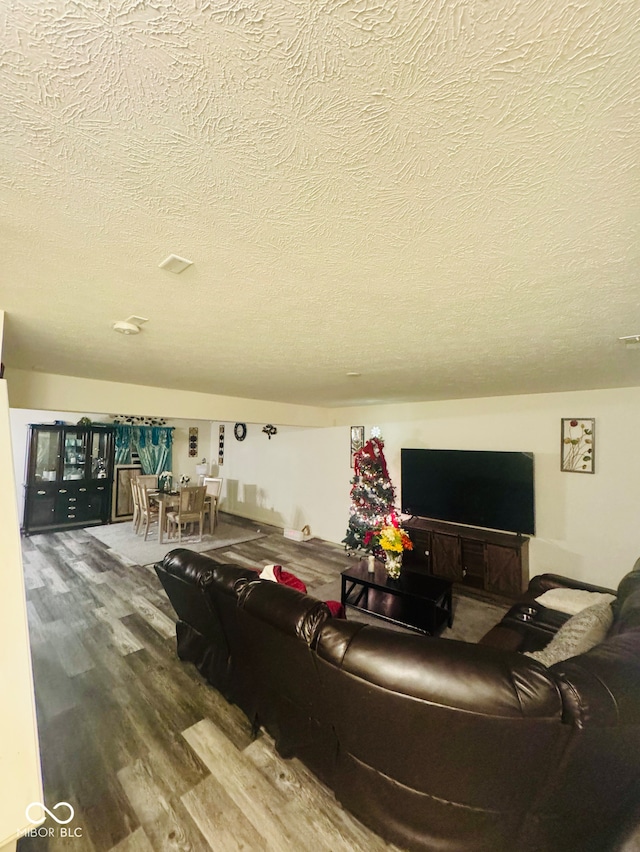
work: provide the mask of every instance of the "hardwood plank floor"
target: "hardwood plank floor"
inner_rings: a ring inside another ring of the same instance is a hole
[[[24,837],[18,843],[19,852],[192,852],[238,850],[345,852],[395,850],[345,811],[332,795],[298,760],[282,760],[265,734],[253,741],[246,717],[201,679],[195,668],[178,660],[175,651],[175,614],[153,569],[130,564],[83,530],[37,535],[22,540],[25,578],[46,804],[68,801],[76,811],[72,825],[82,836],[60,837],[50,817],[44,825],[55,829],[53,837]],[[216,560],[260,567],[275,562],[294,571],[312,590],[334,580],[347,562],[343,548],[317,540],[299,544],[283,538],[282,531],[260,525],[266,537],[210,553]]]

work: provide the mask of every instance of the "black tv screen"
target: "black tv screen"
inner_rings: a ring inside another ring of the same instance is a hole
[[[535,531],[534,502],[534,461],[532,453],[516,452],[446,450],[432,449],[403,449],[401,451],[401,507],[403,513],[472,526],[532,535]]]

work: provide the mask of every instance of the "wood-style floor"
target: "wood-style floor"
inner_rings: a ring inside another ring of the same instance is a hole
[[[22,539],[38,721],[46,802],[49,807],[61,801],[71,803],[76,815],[69,828],[80,829],[82,837],[63,837],[50,817],[44,827],[54,826],[53,838],[21,838],[18,852],[192,852],[238,850],[319,850],[352,852],[396,849],[355,820],[298,760],[281,760],[266,734],[252,741],[246,717],[203,681],[193,665],[180,663],[175,654],[174,613],[152,567],[131,566],[82,529]],[[346,562],[342,548],[316,540],[301,544],[284,539],[281,531],[260,526],[266,537],[210,554],[219,561],[258,566],[273,562],[293,567],[311,590],[336,578]]]

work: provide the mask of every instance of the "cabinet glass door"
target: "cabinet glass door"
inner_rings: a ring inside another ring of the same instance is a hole
[[[91,479],[105,479],[108,475],[108,465],[111,435],[107,433],[97,431],[92,433],[91,439],[89,475]]]
[[[65,431],[64,435],[63,460],[63,480],[79,480],[84,479],[85,475],[86,458],[87,450],[87,432]]]
[[[61,435],[59,430],[47,430],[39,429],[34,431],[35,449],[34,458],[35,456],[34,479],[37,483],[45,482],[53,482],[57,481],[58,462],[60,451],[60,439]]]

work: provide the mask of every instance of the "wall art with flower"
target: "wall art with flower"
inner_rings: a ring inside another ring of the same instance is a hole
[[[590,473],[595,473],[595,418],[561,418],[561,470],[565,472]]]

